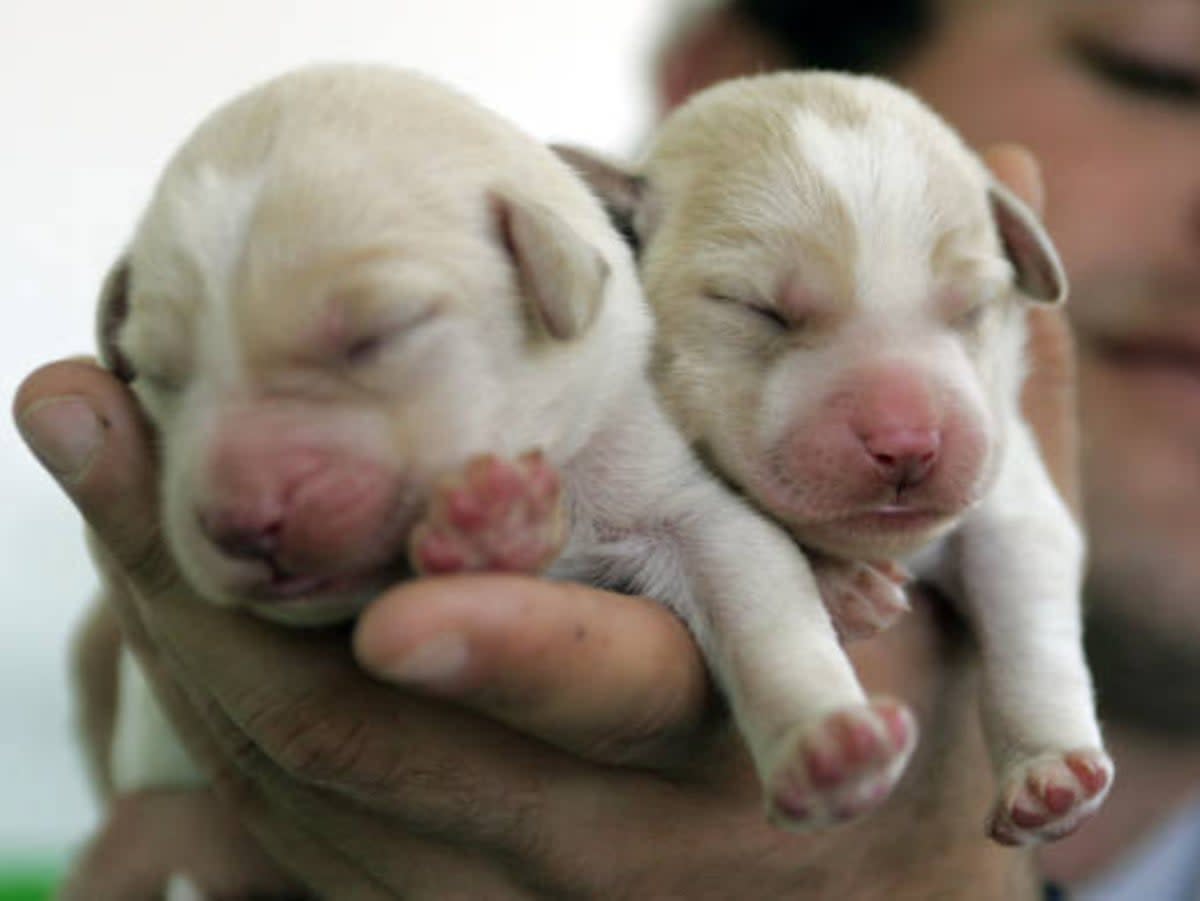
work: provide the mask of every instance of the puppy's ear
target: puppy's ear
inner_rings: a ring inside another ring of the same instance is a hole
[[[130,266],[127,256],[123,255],[111,267],[102,283],[98,304],[96,331],[101,360],[116,376],[127,383],[132,381],[136,374],[132,364],[118,346],[119,331],[128,317],[129,301]]]
[[[559,340],[570,340],[582,334],[592,323],[599,309],[609,274],[609,265],[597,250],[580,237],[570,225],[549,209],[539,204],[518,200],[502,195],[494,195],[493,200],[502,239],[519,275],[520,287],[536,319],[550,336]]]
[[[1058,305],[1066,300],[1068,290],[1067,279],[1060,258],[1047,233],[1035,214],[1018,198],[1001,184],[994,182],[989,186],[989,199],[993,215],[1008,258],[1015,268],[1017,288],[1026,296],[1037,301]]]
[[[652,193],[645,178],[620,163],[585,149],[567,145],[551,145],[551,149],[585,181],[604,206],[613,224],[624,237],[636,255],[647,240],[655,220]]]

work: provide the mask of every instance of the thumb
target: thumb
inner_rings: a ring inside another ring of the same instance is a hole
[[[14,397],[13,413],[17,428],[36,457],[55,479],[82,514],[111,563],[142,589],[149,590],[174,581],[177,574],[161,542],[157,489],[157,468],[149,429],[132,395],[123,383],[92,361],[77,359],[48,364],[27,377]]]

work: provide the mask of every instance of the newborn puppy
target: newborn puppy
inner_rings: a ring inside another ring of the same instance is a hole
[[[374,594],[412,571],[523,570],[640,592],[668,603],[692,628],[729,700],[764,781],[770,815],[786,825],[814,825],[862,812],[890,790],[915,742],[915,727],[907,711],[886,699],[867,702],[825,612],[811,570],[788,536],[721,486],[697,461],[668,418],[647,375],[653,324],[629,250],[585,184],[552,152],[462,96],[416,75],[371,67],[325,67],[290,73],[235,100],[202,123],[168,165],[125,255],[117,262],[102,292],[98,327],[104,358],[133,388],[160,436],[164,533],[185,577],[208,600],[289,624],[319,624],[353,616]],[[196,778],[134,666],[128,662],[112,770],[119,792]]]
[[[995,839],[1010,843],[1057,838],[1071,831],[1100,804],[1111,782],[1112,765],[1103,750],[1079,633],[1083,538],[1049,480],[1019,408],[1026,302],[1062,303],[1066,281],[1052,244],[1030,212],[997,183],[948,127],[910,95],[877,79],[815,73],[774,75],[725,83],[694,98],[661,126],[639,175],[565,148],[563,154],[587,175],[640,248],[643,282],[660,324],[655,371],[665,402],[685,433],[713,468],[818,555],[849,561],[904,558],[958,601],[983,650],[983,717],[1000,790],[988,827]]]

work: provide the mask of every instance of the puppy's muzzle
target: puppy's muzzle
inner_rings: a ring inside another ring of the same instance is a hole
[[[276,567],[283,523],[281,518],[257,519],[239,517],[233,513],[201,510],[197,512],[197,519],[202,535],[224,555],[239,560],[264,562]]]
[[[898,426],[888,428],[864,430],[857,435],[863,452],[882,481],[895,488],[898,494],[922,484],[929,478],[939,459],[942,441],[941,431],[935,428]]]

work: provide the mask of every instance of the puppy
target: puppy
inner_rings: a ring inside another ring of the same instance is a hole
[[[661,407],[647,373],[654,325],[628,248],[582,180],[548,149],[461,95],[414,74],[373,67],[333,66],[291,72],[231,102],[202,123],[168,164],[135,234],[102,288],[98,325],[103,358],[132,386],[161,440],[163,533],[186,578],[208,600],[285,623],[311,626],[347,618],[394,580],[416,573],[509,568],[640,592],[669,604],[693,629],[731,706],[762,777],[770,816],[784,825],[816,825],[864,811],[889,791],[916,741],[912,716],[894,701],[866,700],[821,603],[813,572],[788,535],[730,493],[700,465]],[[198,778],[130,659],[111,767],[117,792],[190,782]]]
[[[696,97],[663,123],[638,174],[568,148],[561,152],[586,175],[640,248],[642,280],[660,325],[654,370],[666,404],[688,438],[715,470],[819,557],[845,561],[903,559],[957,600],[983,651],[983,718],[1000,790],[988,827],[999,842],[1020,843],[1066,835],[1099,806],[1112,781],[1112,764],[1103,750],[1079,633],[1083,538],[1048,478],[1019,407],[1026,303],[1062,303],[1068,290],[1060,262],[1043,228],[1021,203],[995,182],[949,127],[908,93],[872,78],[813,73],[763,76],[726,83]]]

